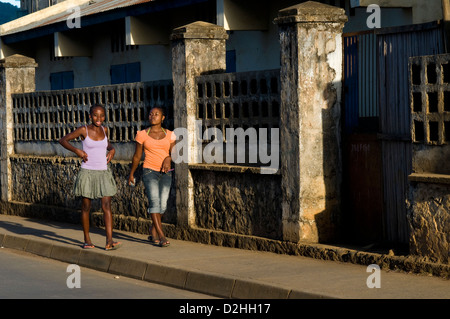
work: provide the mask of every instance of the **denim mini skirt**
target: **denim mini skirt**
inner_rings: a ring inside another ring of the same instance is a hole
[[[74,185],[74,195],[88,198],[92,199],[96,199],[108,196],[114,196],[117,192],[117,186],[113,176],[109,168],[106,170],[92,170],[81,168],[77,175]]]

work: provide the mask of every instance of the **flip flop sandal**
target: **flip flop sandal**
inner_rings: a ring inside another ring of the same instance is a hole
[[[167,239],[163,239],[165,240],[160,241],[159,246],[162,247],[167,247],[171,244],[170,243]]]
[[[106,251],[115,250],[121,247],[122,243],[120,242],[114,242],[111,247],[106,246],[105,249]]]
[[[150,235],[149,238],[148,238],[151,244],[155,245],[159,245],[160,244],[160,240],[158,239],[153,239],[152,235],[151,237]]]
[[[82,247],[84,249],[91,249],[96,247],[92,244],[84,243]]]

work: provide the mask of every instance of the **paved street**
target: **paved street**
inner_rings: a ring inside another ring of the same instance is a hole
[[[80,287],[77,289],[74,270],[67,272],[69,264],[6,248],[1,248],[0,253],[0,299],[128,299],[208,299],[212,297],[206,295],[147,282],[97,271],[86,268],[80,268]],[[72,287],[68,287],[67,280]]]
[[[93,228],[91,234],[94,244],[98,245],[95,249],[87,250],[80,248],[82,235],[79,225],[69,224],[4,215],[0,215],[0,242],[3,247],[15,249],[105,272],[198,292],[225,298],[280,299],[328,298],[353,299],[450,299],[450,284],[448,279],[383,270],[379,274],[380,288],[368,288],[367,281],[376,273],[368,272],[368,266],[339,262],[313,259],[299,256],[292,256],[206,245],[172,239],[170,247],[162,248],[150,245],[146,235],[116,231],[115,238],[123,243],[123,247],[115,251],[105,252],[101,245],[105,242],[103,230]],[[63,269],[63,279],[68,277]]]

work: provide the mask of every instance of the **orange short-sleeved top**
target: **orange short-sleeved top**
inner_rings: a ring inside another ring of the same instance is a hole
[[[138,143],[143,145],[145,154],[143,166],[144,168],[148,168],[156,171],[160,171],[164,160],[169,155],[170,148],[170,144],[176,140],[176,136],[173,132],[169,130],[165,130],[166,136],[162,139],[158,140],[151,137],[147,134],[148,128],[137,132],[135,140]]]

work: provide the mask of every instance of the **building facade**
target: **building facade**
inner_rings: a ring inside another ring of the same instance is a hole
[[[241,72],[280,68],[279,42],[277,27],[273,22],[279,10],[299,2],[294,0],[272,1],[239,1],[229,0],[177,1],[173,2],[157,1],[90,1],[86,0],[46,1],[31,1],[22,1],[22,10],[27,10],[31,14],[2,26],[0,33],[0,58],[17,53],[33,57],[39,65],[36,73],[38,90],[76,88],[130,82],[149,81],[171,78],[169,35],[172,29],[194,21],[203,21],[224,26],[230,36],[227,42],[227,72]],[[438,10],[421,10],[416,2],[410,7],[398,7],[395,1],[382,2],[380,18],[382,27],[405,25],[420,21],[431,21],[443,14]],[[368,30],[367,21],[371,13],[366,11],[367,3],[347,0],[324,0],[323,3],[330,4],[345,9],[349,20],[345,25],[344,32]]]
[[[357,235],[360,242],[387,240],[403,244],[409,240],[404,189],[398,187],[408,176],[411,157],[398,158],[398,143],[405,151],[411,147],[408,135],[390,129],[404,128],[409,132],[408,57],[415,55],[434,55],[443,51],[440,21],[412,26],[414,22],[426,22],[433,18],[426,9],[422,19],[419,1],[408,7],[391,7],[389,2],[383,2],[379,17],[382,30],[370,30],[367,20],[379,18],[367,11],[364,2],[334,0],[318,2],[278,1],[191,0],[187,1],[108,1],[66,0],[0,26],[0,51],[4,73],[14,85],[14,92],[3,82],[5,112],[0,113],[3,127],[2,152],[2,203],[4,210],[31,210],[31,214],[67,210],[77,206],[68,189],[77,164],[55,145],[55,140],[86,120],[86,108],[96,102],[106,104],[112,141],[120,148],[113,169],[120,185],[120,195],[114,202],[114,209],[120,213],[119,228],[141,232],[146,222],[143,195],[133,193],[119,179],[126,175],[135,133],[146,125],[146,111],[151,104],[167,106],[173,126],[196,132],[195,121],[201,122],[201,129],[234,127],[280,129],[280,168],[267,175],[259,164],[230,166],[200,163],[177,166],[176,190],[167,216],[169,224],[180,226],[181,237],[234,246],[262,244],[256,237],[283,241],[268,243],[286,252],[284,244],[304,241],[325,242],[334,239],[336,234]],[[389,120],[391,125],[371,132],[372,144],[366,139],[353,142],[342,131],[350,122],[347,117],[353,111],[363,127],[367,116],[376,121]],[[375,92],[381,92],[383,103],[375,100],[377,111],[372,115],[364,104],[341,100],[360,92],[364,98]],[[348,179],[354,178],[349,203],[361,205],[348,210],[340,206],[344,200],[343,174]],[[29,192],[28,180],[38,181],[44,192]],[[30,85],[26,86],[14,80],[15,73],[24,75]],[[359,86],[350,87],[352,76]],[[345,171],[351,165],[362,170]],[[374,216],[364,215],[370,209]]]

